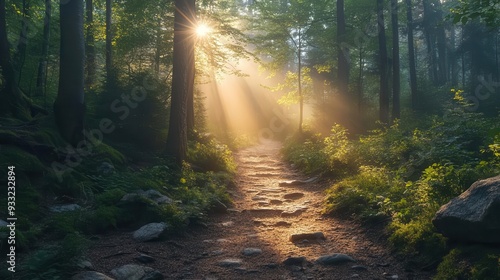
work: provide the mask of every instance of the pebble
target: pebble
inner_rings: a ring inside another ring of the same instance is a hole
[[[360,271],[364,271],[368,270],[368,267],[360,265],[355,265],[351,267],[351,269]]]
[[[306,260],[306,258],[302,256],[298,257],[296,256],[292,256],[294,257],[288,257],[285,261],[284,259],[283,264],[288,266],[297,265],[302,265]]]
[[[241,259],[231,258],[229,259],[225,259],[219,262],[218,265],[224,267],[240,267],[242,265],[242,261]]]
[[[296,192],[297,193],[292,193],[286,194],[282,197],[285,199],[288,199],[295,200],[299,199],[305,196],[305,194],[304,193]]]
[[[341,254],[335,253],[334,254],[321,256],[315,261],[318,263],[324,265],[332,265],[339,264],[347,262],[355,262],[355,260],[351,257],[345,254]]]
[[[242,254],[246,256],[251,256],[260,255],[262,252],[262,250],[258,248],[246,248],[242,250]]]
[[[294,242],[298,242],[305,239],[312,240],[317,240],[321,239],[324,240],[326,239],[324,234],[321,232],[315,232],[313,233],[308,233],[294,234],[290,236],[289,241]]]

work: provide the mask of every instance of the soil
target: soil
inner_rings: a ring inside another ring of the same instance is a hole
[[[234,203],[226,214],[211,214],[204,225],[191,226],[183,236],[173,237],[160,241],[139,243],[133,240],[131,232],[112,233],[100,237],[87,255],[95,270],[111,276],[110,270],[126,264],[140,264],[135,258],[142,254],[146,254],[154,258],[154,262],[143,265],[159,270],[166,279],[204,279],[208,280],[257,279],[432,279],[430,273],[413,270],[406,267],[406,260],[400,259],[390,250],[381,226],[366,227],[348,219],[333,218],[322,214],[324,191],[332,184],[323,179],[306,177],[282,160],[279,151],[282,145],[277,142],[267,142],[234,153],[239,166],[235,185],[229,189]],[[321,256],[336,253],[345,254],[353,258],[356,262],[341,262],[337,264],[323,265],[315,261]],[[300,237],[294,236],[295,242],[290,241],[293,234],[306,234],[321,232],[325,238],[315,238],[321,234]],[[294,259],[289,257],[304,257],[305,261]],[[243,249],[249,249],[248,256],[243,254]]]

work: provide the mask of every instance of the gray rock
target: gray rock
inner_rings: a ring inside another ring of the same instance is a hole
[[[218,265],[224,267],[238,267],[242,265],[242,260],[240,259],[231,258],[229,259],[225,259],[219,262]]]
[[[359,271],[364,271],[368,270],[368,267],[360,265],[355,265],[351,267],[351,269]]]
[[[324,265],[331,265],[340,264],[348,262],[355,262],[355,260],[351,257],[345,254],[341,254],[335,253],[336,254],[322,256],[317,259],[316,263]]]
[[[80,272],[72,277],[71,280],[115,280],[101,273],[93,271],[83,271],[85,272]]]
[[[50,211],[53,212],[57,213],[73,211],[80,210],[81,208],[81,206],[76,204],[66,204],[64,205],[55,205],[50,207]]]
[[[133,238],[138,241],[140,242],[144,242],[153,240],[159,238],[162,233],[168,228],[168,224],[161,222],[163,223],[152,223],[145,225],[133,233]]]
[[[97,169],[98,172],[102,174],[110,174],[114,172],[115,170],[115,168],[111,163],[107,162],[102,162],[98,168]]]
[[[258,248],[246,248],[242,250],[242,254],[246,256],[251,256],[260,255],[262,252],[262,250]]]
[[[93,268],[93,266],[91,262],[87,260],[82,260],[80,261],[79,261],[77,265],[78,265],[78,267],[84,270],[92,270]]]
[[[488,179],[477,181],[471,185],[469,189],[440,208],[432,221],[437,230],[445,236],[456,240],[469,242],[492,243],[500,243],[500,206],[500,176],[496,176]]]
[[[288,266],[297,265],[302,265],[305,261],[306,263],[306,258],[301,256],[302,257],[293,256],[291,257],[289,257],[283,261],[283,264]]]
[[[157,271],[152,268],[134,264],[128,264],[112,270],[111,272],[117,280],[160,280],[164,278],[164,277],[161,273]]]
[[[5,221],[0,219],[0,229],[1,227],[5,227],[9,224]]]
[[[164,279],[164,275],[160,272],[156,270],[153,271],[147,274],[142,278],[140,279],[143,280],[162,280]]]
[[[299,242],[305,239],[310,240],[324,240],[326,239],[323,233],[321,232],[315,232],[313,233],[308,233],[294,234],[290,236],[289,241],[294,242]]]

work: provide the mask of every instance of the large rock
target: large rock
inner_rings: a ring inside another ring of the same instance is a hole
[[[165,278],[160,272],[153,269],[153,268],[132,264],[128,264],[112,270],[111,272],[117,280],[160,280]]]
[[[438,231],[449,238],[461,241],[487,243],[500,243],[500,176],[478,181],[472,184],[470,188],[460,195],[441,207],[432,221]]]
[[[168,224],[161,222],[163,223],[152,223],[145,225],[133,233],[133,238],[138,241],[141,242],[152,241],[150,240],[158,239],[163,232],[168,228]]]

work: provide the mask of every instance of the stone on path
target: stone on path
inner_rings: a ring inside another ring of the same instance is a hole
[[[281,217],[295,217],[299,216],[303,213],[309,208],[305,206],[300,206],[298,207],[286,210],[281,213]]]
[[[279,227],[288,227],[292,225],[291,223],[284,221],[279,221],[275,223],[274,226]]]
[[[115,280],[101,273],[94,271],[83,271],[85,272],[80,272],[72,277],[71,280]]]
[[[334,253],[336,254],[322,256],[317,259],[316,262],[323,265],[331,265],[340,264],[348,262],[355,262],[355,260],[351,257],[345,254],[340,254]]]
[[[128,264],[112,270],[111,272],[117,280],[160,280],[164,278],[164,277],[161,273],[157,271],[152,268],[134,264]]]
[[[309,240],[324,240],[326,239],[323,233],[321,232],[315,232],[313,233],[306,233],[294,234],[290,236],[289,241],[294,242],[299,242],[306,239]]]
[[[168,224],[162,222],[160,223],[152,223],[145,225],[133,233],[133,238],[136,240],[140,242],[144,242],[153,240],[159,238],[162,233],[168,228]]]
[[[246,248],[242,250],[242,254],[246,256],[251,256],[260,255],[262,252],[262,250],[258,248]]]
[[[283,264],[288,266],[297,265],[302,265],[305,261],[306,263],[306,258],[302,256],[298,257],[299,256],[291,256],[293,257],[289,257],[283,261]]]
[[[301,198],[304,197],[305,194],[304,193],[296,192],[294,193],[285,194],[283,197],[285,199],[296,200]]]
[[[477,181],[470,186],[468,190],[441,207],[432,221],[437,230],[449,238],[461,241],[487,243],[500,243],[500,176],[496,176],[488,179]]]
[[[240,259],[232,258],[228,258],[230,259],[225,259],[219,262],[218,265],[224,267],[238,267],[242,265],[242,260]]]

